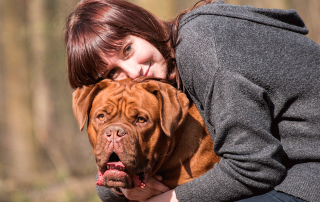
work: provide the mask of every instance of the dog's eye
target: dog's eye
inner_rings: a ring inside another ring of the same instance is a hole
[[[142,117],[138,117],[137,120],[138,123],[145,123],[147,120],[146,119]]]
[[[104,121],[105,119],[105,115],[104,114],[100,114],[96,117],[101,121]]]

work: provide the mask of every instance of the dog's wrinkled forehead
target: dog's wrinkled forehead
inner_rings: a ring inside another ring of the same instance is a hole
[[[143,84],[131,81],[125,82],[114,82],[118,85],[112,85],[102,88],[100,92],[94,98],[92,103],[92,107],[90,111],[93,112],[100,109],[111,113],[111,111],[114,113],[133,113],[133,111],[141,110],[154,109],[157,105],[158,101],[156,96],[147,90],[143,85]]]
[[[138,83],[128,80],[130,81],[125,82],[121,82],[117,81],[111,82],[116,85],[103,86],[100,91],[95,97],[94,102],[96,99],[100,99],[100,101],[110,100],[111,101],[115,103],[119,102],[119,100],[128,99],[131,97],[135,98],[135,100],[137,100],[144,97],[145,94],[149,92],[145,89]]]
[[[117,85],[107,86],[103,88],[102,88],[100,92],[98,92],[93,101],[93,105],[95,102],[99,102],[102,103],[108,100],[116,103],[121,99],[123,98],[123,92],[125,91],[126,87],[126,85],[124,84],[118,84],[117,82]]]

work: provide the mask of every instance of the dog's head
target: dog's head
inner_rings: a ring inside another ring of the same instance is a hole
[[[170,85],[154,80],[150,80],[139,82],[128,80],[117,82],[109,80],[104,80],[96,84],[77,89],[73,94],[73,108],[74,114],[81,130],[83,129],[88,116],[88,125],[87,130],[91,144],[93,148],[100,176],[96,184],[108,187],[121,187],[125,188],[144,187],[147,176],[153,174],[159,169],[166,158],[173,148],[173,138],[175,132],[179,126],[185,119],[188,112],[189,102],[186,96]]]

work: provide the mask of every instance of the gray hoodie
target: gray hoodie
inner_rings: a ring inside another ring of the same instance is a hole
[[[239,6],[224,4],[221,0],[215,3],[202,6],[185,15],[181,21],[179,34],[181,41],[176,50],[177,65],[184,85],[198,108],[214,141],[214,151],[222,157],[220,162],[211,170],[204,175],[175,189],[179,201],[233,201],[265,192],[273,188],[280,191],[307,201],[320,201],[320,46],[303,35],[309,33],[300,17],[294,10],[262,9],[249,6]]]
[[[214,141],[214,151],[221,156],[221,161],[204,175],[175,189],[178,200],[187,202],[224,201],[233,201],[263,193],[271,189],[283,192],[308,201],[320,201],[320,49],[319,45],[304,36],[308,31],[299,15],[293,10],[262,9],[249,6],[238,6],[225,4],[220,1],[215,3],[202,6],[186,14],[181,20],[179,36],[182,40],[176,49],[177,65],[183,82],[190,96],[197,106]],[[106,201],[128,201],[123,197],[119,197],[101,186],[98,190],[98,195]]]

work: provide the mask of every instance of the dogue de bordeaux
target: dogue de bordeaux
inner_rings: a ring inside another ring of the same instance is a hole
[[[99,174],[97,185],[112,188],[123,188],[144,187],[148,176],[158,174],[163,177],[162,183],[172,188],[198,177],[213,167],[215,163],[219,161],[219,157],[213,152],[213,144],[202,119],[194,104],[190,104],[187,96],[168,84],[154,80],[148,80],[140,82],[132,80],[118,81],[104,80],[96,84],[79,88],[73,92],[73,110],[80,129],[83,129],[88,116],[88,123],[87,130],[90,142],[93,148]]]

